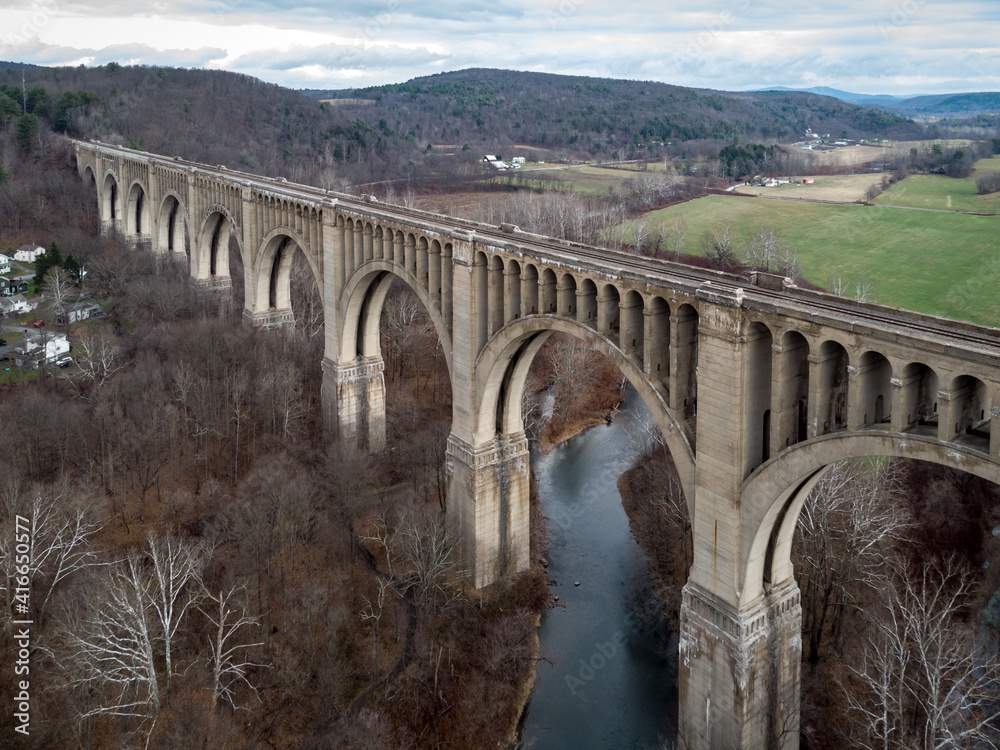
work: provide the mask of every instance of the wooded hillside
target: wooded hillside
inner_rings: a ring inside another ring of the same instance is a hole
[[[344,108],[388,135],[402,130],[431,142],[490,148],[517,143],[550,149],[568,149],[581,154],[632,157],[655,153],[683,142],[706,139],[727,142],[753,140],[794,141],[808,128],[840,137],[914,137],[921,131],[917,125],[896,115],[810,93],[781,91],[743,93],[693,89],[655,82],[619,80],[488,69],[471,69],[412,79],[406,83],[341,91],[306,91],[317,98],[374,100],[374,104]]]

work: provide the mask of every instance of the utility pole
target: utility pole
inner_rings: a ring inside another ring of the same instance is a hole
[[[22,67],[22,87],[23,109],[23,114],[27,114],[26,103],[26,94],[25,75],[25,71]]]

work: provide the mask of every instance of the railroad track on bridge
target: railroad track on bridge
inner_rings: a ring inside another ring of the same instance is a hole
[[[1000,329],[984,327],[906,311],[909,318],[899,315],[896,308],[834,300],[825,295],[797,288],[779,291],[754,285],[750,279],[743,279],[721,271],[694,268],[669,261],[652,258],[640,258],[621,252],[553,238],[522,231],[514,225],[489,226],[469,219],[454,217],[382,202],[369,195],[358,196],[292,182],[280,177],[268,177],[184,160],[135,152],[135,158],[144,159],[162,166],[187,169],[240,185],[268,186],[271,191],[295,199],[304,199],[322,202],[332,201],[348,210],[363,214],[386,213],[391,218],[406,218],[420,223],[437,225],[441,234],[460,239],[473,239],[498,248],[509,248],[521,243],[551,254],[563,262],[586,260],[597,270],[620,275],[628,273],[637,278],[649,278],[652,274],[662,280],[681,281],[695,288],[707,283],[730,296],[741,293],[746,298],[785,307],[794,306],[807,315],[822,312],[839,319],[881,330],[889,327],[912,331],[921,335],[938,334],[952,340],[957,339],[987,350],[1000,359]],[[122,147],[108,147],[119,152]]]

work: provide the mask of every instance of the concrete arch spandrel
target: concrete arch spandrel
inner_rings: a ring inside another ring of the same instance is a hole
[[[358,356],[359,346],[358,338],[359,332],[367,342],[378,341],[380,315],[366,317],[364,330],[358,325],[368,305],[380,310],[393,280],[398,277],[414,292],[427,312],[440,342],[450,378],[453,382],[454,374],[452,364],[452,343],[443,316],[432,303],[428,292],[421,287],[413,276],[400,270],[399,266],[390,261],[374,260],[366,263],[348,278],[338,303],[340,327],[338,334],[339,352],[327,352],[327,357],[343,363],[351,362]]]
[[[790,552],[798,515],[807,496],[827,468],[838,461],[873,456],[881,456],[922,460],[961,470],[1000,485],[1000,465],[983,455],[964,450],[959,446],[923,436],[880,432],[852,432],[824,436],[791,447],[761,466],[742,483],[740,498],[741,528],[741,566],[744,572],[741,604],[750,604],[762,594],[770,546],[770,582],[778,584],[792,575]]]
[[[151,197],[149,189],[141,179],[135,179],[129,186],[127,196],[127,204],[125,220],[125,233],[131,235],[152,233],[151,211],[150,207]]]
[[[191,234],[188,224],[187,206],[182,196],[172,189],[166,189],[160,198],[155,214],[157,218],[155,225],[156,235],[153,243],[154,251],[166,253],[169,248],[170,240],[169,219],[175,202],[178,206],[175,215],[175,224],[173,238],[173,253],[184,254],[186,250],[185,243],[185,238],[189,238]]]
[[[653,386],[634,362],[617,347],[586,324],[553,316],[529,316],[515,321],[505,327],[486,344],[476,361],[477,405],[477,423],[474,428],[474,439],[483,445],[495,437],[497,402],[509,368],[517,356],[516,369],[508,384],[507,403],[519,409],[528,367],[544,339],[538,335],[562,332],[582,340],[603,355],[622,372],[648,407],[663,435],[677,469],[689,508],[693,518],[694,487],[695,481],[694,450],[680,423],[669,410],[662,393]],[[531,338],[530,346],[523,346]],[[509,424],[510,420],[505,414],[505,421]]]
[[[100,219],[104,222],[116,222],[121,220],[123,199],[119,178],[113,169],[106,169],[100,187]]]
[[[82,165],[82,169],[81,176],[85,183],[93,185],[98,202],[98,207],[100,211],[101,196],[101,185],[98,183],[95,169],[90,163]],[[99,215],[99,219],[104,218]]]
[[[270,286],[273,263],[282,239],[286,238],[296,247],[303,252],[317,285],[321,301],[324,300],[325,289],[323,271],[302,235],[289,227],[276,227],[267,233],[262,239],[254,253],[251,264],[247,262],[246,256],[241,243],[240,248],[244,263],[245,273],[250,277],[246,279],[247,299],[247,309],[257,313],[267,311],[270,307]],[[290,270],[295,252],[290,252],[283,257],[278,280],[283,296],[288,290]]]
[[[245,264],[246,259],[242,235],[234,218],[227,208],[219,204],[212,204],[204,213],[197,234],[193,239],[191,258],[192,277],[199,280],[206,280],[216,275],[228,278],[229,272],[229,239],[232,233],[236,238],[239,252]],[[212,243],[217,227],[219,232],[216,262],[214,275],[212,269]]]

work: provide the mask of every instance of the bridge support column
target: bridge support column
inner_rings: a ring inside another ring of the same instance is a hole
[[[684,587],[680,621],[679,730],[680,745],[690,750],[742,748],[775,748],[795,750],[799,743],[799,702],[801,647],[801,607],[799,590],[793,579],[774,587],[750,606],[736,608],[691,582]]]
[[[478,588],[491,584],[504,575],[526,569],[529,563],[529,467],[528,444],[524,434],[498,436],[485,445],[474,445],[453,434],[449,437],[446,454],[448,482],[448,527],[460,540],[463,564],[474,586]]]
[[[689,750],[770,748],[793,749],[798,746],[799,666],[801,648],[799,595],[793,579],[772,587],[765,579],[761,596],[747,591],[744,524],[753,520],[744,515],[740,486],[760,447],[760,439],[747,428],[747,419],[756,419],[747,407],[758,396],[758,408],[771,404],[759,391],[760,361],[770,362],[774,352],[748,327],[742,312],[743,290],[728,291],[705,285],[696,294],[715,306],[699,317],[698,344],[699,409],[696,454],[695,503],[692,530],[694,557],[681,608],[679,708],[680,743]]]
[[[324,414],[324,431],[329,436],[336,436],[342,440],[359,439],[374,453],[382,451],[386,444],[384,363],[381,356],[359,359],[346,365],[341,365],[328,358],[323,361],[322,399]]]

